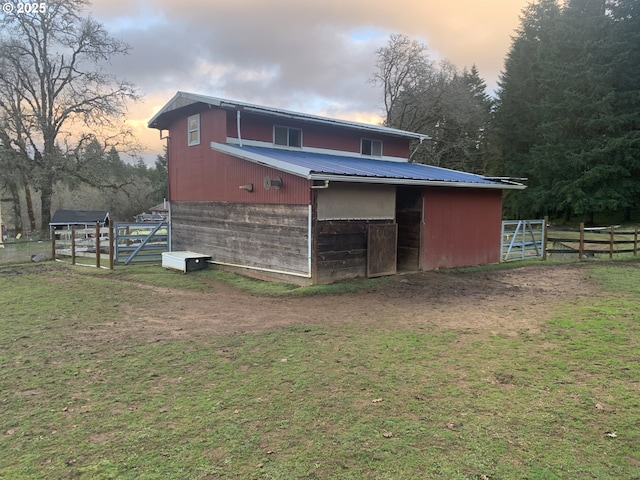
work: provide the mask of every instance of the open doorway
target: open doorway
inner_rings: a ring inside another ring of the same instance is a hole
[[[397,250],[397,272],[404,272],[418,271],[420,267],[420,255],[422,232],[422,227],[423,189],[420,187],[398,186],[396,192],[396,221],[398,225]]]

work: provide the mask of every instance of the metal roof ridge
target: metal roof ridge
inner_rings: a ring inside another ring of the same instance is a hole
[[[241,107],[247,109],[252,109],[257,111],[280,116],[287,116],[304,120],[304,119],[320,123],[334,124],[354,128],[376,131],[380,133],[386,133],[390,135],[410,137],[421,141],[431,139],[428,135],[393,128],[380,125],[376,125],[353,121],[288,110],[279,108],[266,106],[240,101],[181,91],[179,91],[148,121],[148,127],[153,128],[152,126],[162,114],[172,110],[167,108],[178,99],[182,98],[219,107]]]

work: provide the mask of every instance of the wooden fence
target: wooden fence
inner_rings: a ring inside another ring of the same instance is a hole
[[[547,247],[543,255],[543,261],[550,255],[554,255],[582,259],[592,257],[596,255],[607,255],[612,259],[614,254],[629,253],[637,256],[638,250],[638,227],[624,229],[618,226],[587,228],[581,223],[579,229],[569,229],[554,227],[548,224],[548,218],[545,218],[546,229],[544,243]]]
[[[100,223],[96,223],[95,228],[90,228],[73,226],[68,230],[59,230],[51,229],[51,255],[54,260],[61,256],[70,256],[72,265],[87,265],[78,263],[79,257],[95,259],[95,267],[113,269],[114,265],[114,255],[113,240],[114,236],[113,227],[100,227]],[[102,267],[103,257],[108,262],[108,266]]]
[[[98,223],[94,228],[88,228],[72,226],[70,230],[51,230],[52,239],[51,254],[53,259],[62,256],[70,257],[72,265],[76,265],[80,257],[95,259],[95,266],[101,268],[103,263],[109,262],[106,268],[113,269],[115,265],[146,264],[160,264],[162,260],[162,252],[168,251],[168,223],[117,223],[108,227],[100,227]]]

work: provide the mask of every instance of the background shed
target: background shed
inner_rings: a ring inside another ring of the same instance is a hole
[[[109,226],[110,220],[109,211],[94,211],[72,210],[57,210],[53,216],[49,224],[55,231],[68,230],[73,226],[88,228],[95,227],[97,222],[102,228]],[[58,234],[55,238],[59,238]]]

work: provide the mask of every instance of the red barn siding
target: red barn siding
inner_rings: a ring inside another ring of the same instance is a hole
[[[355,129],[348,129],[322,124],[314,124],[277,117],[273,118],[241,112],[241,135],[243,140],[252,140],[272,143],[273,139],[273,126],[278,125],[301,129],[303,133],[303,146],[311,148],[321,148],[337,150],[360,154],[360,142],[361,138],[380,140],[383,142],[383,154],[389,156],[407,158],[409,154],[408,143],[407,139],[389,137],[369,132],[359,132]],[[237,138],[237,119],[235,111],[226,113],[227,135],[231,138]]]
[[[500,243],[502,212],[502,190],[462,188],[430,187],[424,190],[424,228],[422,266],[425,270],[495,263],[500,261]]]
[[[299,177],[211,150],[210,145],[212,141],[223,143],[226,141],[226,112],[213,109],[201,112],[201,140],[199,145],[187,146],[187,120],[183,118],[173,123],[170,128],[169,159],[170,201],[225,201],[229,202],[301,205],[310,205],[310,181]],[[266,190],[262,187],[265,175],[271,178],[278,176],[283,180],[283,188]],[[250,193],[238,187],[253,182],[254,192]]]

